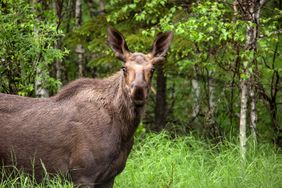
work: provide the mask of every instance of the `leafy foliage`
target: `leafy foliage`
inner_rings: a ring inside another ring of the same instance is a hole
[[[58,49],[54,48],[54,41],[63,34],[56,30],[56,25],[50,21],[54,16],[50,18],[46,21],[42,21],[35,12],[29,3],[23,0],[17,1],[11,0],[3,1],[3,5],[0,10],[1,11],[0,18],[0,27],[1,31],[0,36],[0,52],[1,62],[0,67],[1,79],[0,92],[13,93],[25,96],[34,94],[34,82],[38,79],[42,80],[44,86],[52,91],[56,91],[60,83],[50,75],[49,68],[53,63],[55,59],[63,59],[64,52]],[[36,69],[41,69],[40,77],[37,77]]]

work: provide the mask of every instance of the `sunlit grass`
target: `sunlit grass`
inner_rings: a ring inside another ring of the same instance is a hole
[[[125,170],[116,178],[115,187],[141,188],[170,187],[177,187],[184,188],[188,187],[219,188],[235,188],[250,187],[277,188],[282,187],[282,156],[271,145],[263,144],[257,146],[256,149],[249,147],[248,152],[247,161],[243,164],[240,157],[239,148],[237,144],[226,142],[216,145],[207,143],[189,136],[171,139],[166,133],[154,134],[150,133],[137,138],[132,152],[127,163]],[[66,188],[73,187],[73,184],[67,181],[66,179],[59,176],[51,179],[46,176],[42,182],[38,183],[33,178],[26,175],[21,172],[16,171],[16,176],[10,176],[1,170],[0,188],[34,187],[39,188],[47,187]]]

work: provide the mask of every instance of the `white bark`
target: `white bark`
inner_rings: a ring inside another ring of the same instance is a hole
[[[254,3],[250,11],[252,11],[252,20],[254,24],[256,25],[252,28],[249,29],[253,32],[250,34],[252,38],[252,44],[250,44],[251,49],[254,55],[253,56],[253,62],[256,69],[256,51],[258,35],[258,28],[260,21],[260,16],[261,8],[266,2],[266,0],[261,0],[258,2],[252,2]],[[251,120],[250,124],[253,140],[256,145],[257,139],[257,131],[256,133],[257,125],[257,114],[256,103],[255,84],[254,75],[252,75],[251,80],[252,83],[250,88],[251,108],[250,118]]]
[[[209,91],[209,110],[211,114],[212,117],[214,117],[215,103],[215,88],[213,78],[213,71],[209,71],[208,81]]]
[[[56,75],[56,79],[60,81],[62,81],[61,76],[62,61],[58,59],[55,60]],[[52,6],[53,4],[53,9],[56,14],[57,16],[58,14],[58,7],[57,7],[58,5],[56,1],[53,1]],[[61,48],[60,47],[60,39],[58,39],[58,40],[54,42],[54,47],[57,49]],[[54,22],[58,24],[56,20],[58,19],[55,19]]]
[[[41,79],[40,79],[42,75],[42,72],[40,68],[37,68],[36,74],[37,72],[37,78],[35,82],[35,91],[36,97],[40,98],[44,98],[49,97],[49,91],[45,88],[43,87],[43,83]]]
[[[55,60],[56,74],[56,79],[60,81],[62,81],[61,75],[63,75],[61,73],[62,61],[58,59]],[[56,48],[58,48],[57,44],[55,44],[56,46]]]
[[[246,133],[246,120],[248,96],[248,90],[247,83],[248,81],[242,79],[240,84],[241,92],[241,96],[240,117],[240,150],[243,161],[245,161],[246,155],[246,144],[247,140]]]
[[[192,79],[192,93],[193,99],[192,116],[193,118],[197,117],[198,113],[199,115],[200,107],[199,101],[200,95],[200,87],[197,75],[197,69],[198,68],[194,67],[194,75],[195,75]]]
[[[243,73],[249,77],[246,79],[241,79],[240,83],[241,91],[241,100],[240,123],[240,144],[241,154],[244,161],[246,157],[246,141],[247,143],[246,134],[246,115],[247,111],[248,91],[248,84],[252,85],[250,89],[251,105],[251,112],[250,116],[251,122],[252,134],[256,140],[256,133],[255,131],[257,118],[256,107],[256,103],[254,90],[253,73],[250,72],[249,69],[253,63],[256,63],[256,56],[255,56],[258,31],[258,27],[260,14],[260,9],[262,5],[266,1],[247,0],[249,1],[237,0],[235,4],[239,5],[242,10],[244,17],[247,21],[251,21],[254,25],[248,25],[246,33],[246,40],[245,49],[253,54],[253,59],[248,61],[248,65],[245,67],[243,67]],[[240,8],[236,7],[238,8],[233,10],[236,11]],[[257,65],[253,64],[254,68]]]
[[[104,0],[99,0],[99,8],[100,14],[104,14],[105,8],[105,4]]]
[[[84,49],[82,45],[80,44],[79,43],[76,47],[76,52],[78,55],[78,66],[79,70],[78,74],[79,72],[79,77],[82,77],[83,76],[84,68]]]
[[[251,120],[250,124],[253,140],[255,144],[257,142],[256,129],[257,116],[256,105],[256,97],[255,93],[254,88],[251,87],[250,90],[251,107],[251,111],[250,116],[251,114]]]
[[[215,99],[215,86],[213,76],[213,71],[208,71],[208,82],[209,98],[209,108],[207,116],[208,120],[209,127],[215,129],[216,129],[215,125],[215,121],[214,116],[216,104]],[[216,134],[217,130],[214,130],[214,134]]]
[[[205,114],[206,123],[206,127],[204,131],[206,132],[206,135],[211,137],[212,138],[219,138],[220,134],[219,130],[216,123],[214,116],[216,106],[215,95],[215,85],[213,75],[213,71],[209,70],[211,71],[208,71],[208,94],[209,92],[208,101],[208,111],[206,115]]]
[[[75,13],[76,25],[79,26],[81,25],[81,0],[76,0],[75,9]]]
[[[36,97],[40,98],[44,98],[49,97],[49,91],[45,88],[43,86],[43,82],[45,81],[41,79],[44,78],[43,72],[40,67],[38,59],[36,57],[34,64],[37,65],[36,71],[35,84],[35,91]],[[37,43],[38,47],[40,44],[38,43],[39,39],[39,36],[38,31],[36,27],[34,27],[34,33]],[[34,7],[36,6],[37,1],[35,0],[31,3],[33,3],[33,9],[36,11]],[[40,17],[38,17],[39,22],[40,21]],[[40,54],[37,55],[40,56]]]

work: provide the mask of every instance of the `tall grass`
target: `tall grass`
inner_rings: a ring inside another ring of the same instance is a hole
[[[255,148],[249,147],[247,161],[242,164],[238,145],[227,142],[214,146],[207,144],[192,137],[181,137],[171,140],[167,134],[163,133],[158,135],[154,134],[149,134],[142,139],[138,139],[135,143],[134,150],[130,156],[125,171],[117,177],[115,185],[119,187],[184,187],[223,188],[236,187],[240,188],[245,187],[259,187],[268,188],[282,187],[282,156],[275,152],[271,145],[260,145]]]
[[[232,188],[253,187],[274,188],[282,187],[282,155],[273,149],[271,145],[263,144],[256,147],[249,147],[247,161],[243,164],[240,157],[238,145],[227,142],[217,145],[209,144],[189,136],[171,139],[166,133],[156,134],[150,133],[137,138],[132,152],[127,162],[125,170],[116,178],[115,187],[125,188],[140,188],[177,187],[184,188],[189,187],[196,188],[201,187],[206,188]],[[31,178],[20,172],[15,176],[10,177],[3,171],[1,171],[0,188],[36,187],[40,188],[47,187],[66,188],[73,187],[72,183],[60,177],[53,179],[46,177],[41,183],[37,183]],[[4,180],[3,176],[7,177]]]
[[[36,182],[35,177],[31,175],[25,174],[25,173],[14,168],[15,169],[9,169],[9,172],[5,171],[4,172],[4,168],[1,168],[0,175],[0,188],[51,188],[73,188],[73,183],[70,182],[65,178],[61,176],[55,176],[51,178],[46,174],[42,181],[43,182]]]

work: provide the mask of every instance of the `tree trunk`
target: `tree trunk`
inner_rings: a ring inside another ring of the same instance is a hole
[[[98,0],[98,2],[94,0],[87,0],[88,5],[90,12],[91,17],[96,17],[94,16],[105,14],[105,0]],[[96,4],[97,2],[99,5],[98,10],[96,9],[94,5]]]
[[[205,134],[204,128],[205,129],[204,124],[205,126],[204,122],[202,123],[200,123],[199,115],[200,113],[200,89],[201,89],[199,81],[198,70],[198,66],[196,65],[194,65],[193,78],[192,76],[191,82],[191,86],[192,104],[192,112],[191,117],[188,122],[187,125],[188,127],[186,128],[195,130],[198,134]]]
[[[257,115],[256,114],[256,102],[254,92],[254,82],[251,82],[254,75],[254,73],[252,73],[248,70],[253,66],[256,67],[255,62],[256,64],[256,48],[258,31],[258,27],[260,14],[260,10],[261,6],[265,3],[265,0],[237,0],[233,3],[236,5],[234,11],[238,11],[240,9],[246,22],[252,22],[252,24],[248,24],[246,34],[246,39],[245,50],[249,51],[253,55],[253,59],[247,59],[248,64],[243,66],[243,73],[247,78],[241,78],[240,84],[241,88],[241,100],[240,123],[240,142],[241,154],[244,161],[246,157],[246,140],[247,142],[246,135],[246,121],[248,90],[248,85],[252,86],[250,90],[250,96],[252,96],[251,107],[251,125],[253,128],[253,134],[257,134],[255,132]]]
[[[52,5],[53,7],[53,9],[56,14],[56,18],[55,22],[57,25],[57,31],[58,31],[62,17],[62,10],[63,2],[61,1],[53,1]],[[56,78],[58,81],[62,82],[62,60],[58,59],[56,59],[55,62]],[[61,47],[61,39],[57,39],[59,40],[55,41],[54,46],[56,49],[60,49]],[[61,85],[60,85],[58,89],[60,89]]]
[[[166,103],[166,78],[164,74],[164,70],[163,66],[158,66],[157,69],[157,90],[156,97],[155,116],[155,124],[153,128],[154,131],[159,131],[165,127],[166,123],[166,114],[167,110]]]
[[[58,59],[55,60],[56,75],[56,79],[61,82],[62,82],[62,70],[61,72],[62,66],[62,60]],[[55,48],[59,49],[60,47],[60,41],[56,41],[54,45],[55,45]]]
[[[241,95],[240,114],[240,150],[243,161],[245,161],[246,155],[246,144],[247,140],[246,133],[246,125],[247,111],[248,93],[248,80],[241,79],[240,84],[241,91]]]
[[[104,0],[99,0],[99,14],[104,14],[105,12],[105,4]]]
[[[44,78],[44,72],[39,64],[41,56],[41,54],[39,54],[35,61],[37,61],[33,64],[37,65],[36,69],[35,86],[35,93],[36,97],[40,98],[44,98],[49,97],[49,91],[47,89],[43,87],[44,81],[42,78]],[[33,6],[34,12],[38,13],[39,12],[35,9],[37,3],[41,3],[40,0],[38,2],[37,0],[33,0]],[[37,38],[39,38],[39,36],[38,31],[36,27],[34,27],[34,31],[36,39]],[[41,20],[41,16],[38,16],[37,18],[40,22]],[[40,45],[38,42],[38,46]],[[40,39],[36,40],[39,41],[39,40]]]
[[[79,77],[82,77],[84,72],[84,53],[85,51],[82,45],[83,44],[77,44],[76,49],[77,50],[75,50],[78,55],[78,71]],[[81,7],[81,0],[76,0],[75,13],[75,15],[76,25],[78,29],[81,25],[82,20]]]
[[[37,76],[36,76],[37,78],[35,82],[35,91],[36,97],[40,98],[44,98],[49,97],[49,91],[45,88],[43,87],[43,83],[41,79],[42,71],[39,67],[37,67],[37,71],[36,72]]]
[[[195,65],[194,67],[194,75],[191,82],[192,82],[192,91],[193,101],[192,112],[192,116],[193,118],[197,118],[198,115],[200,110],[199,98],[200,96],[200,87],[198,79],[198,69]]]
[[[278,123],[277,116],[277,95],[279,91],[278,87],[280,80],[279,73],[276,69],[273,73],[272,77],[271,88],[271,93],[270,91],[271,96],[268,101],[269,105],[272,122],[273,136],[274,142],[276,145],[281,147],[281,130]],[[273,68],[274,66],[274,60],[273,62]]]
[[[254,86],[251,86],[250,89],[250,93],[249,91],[250,95],[251,102],[250,106],[251,104],[250,121],[251,119],[250,124],[250,126],[251,130],[254,143],[255,145],[257,141],[257,135],[256,137],[257,133],[256,128],[257,117],[256,102],[256,97],[255,90]],[[253,81],[252,82],[253,84]]]
[[[213,71],[207,71],[208,75],[208,83],[207,81],[208,87],[208,111],[205,117],[206,120],[205,125],[206,123],[204,130],[206,132],[205,136],[206,135],[210,138],[214,138],[218,139],[220,135],[219,129],[215,120],[215,114],[214,116],[216,106],[215,97],[215,85],[213,77]]]

